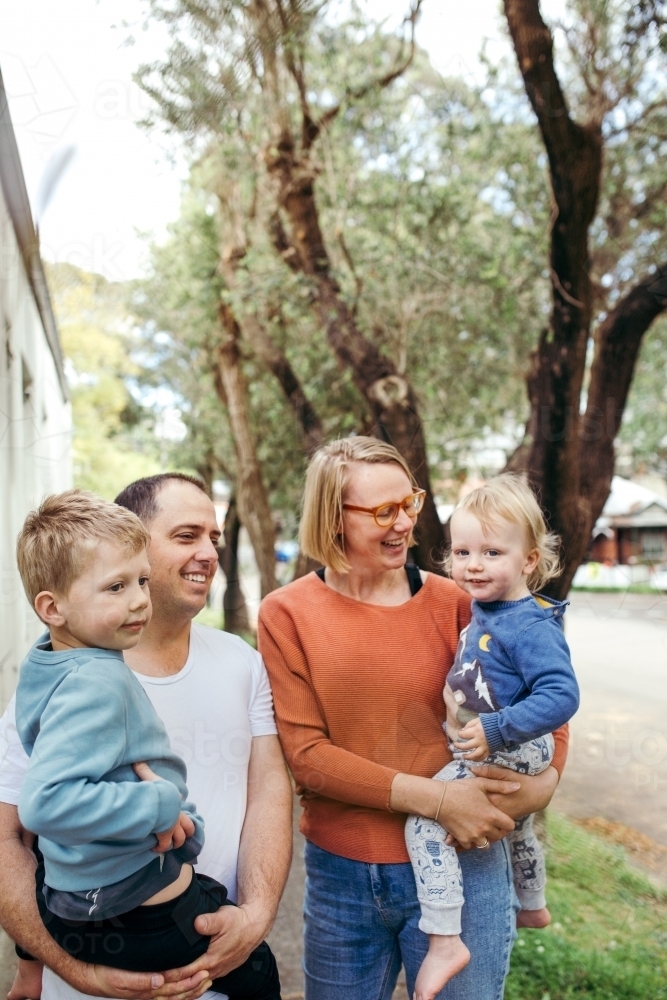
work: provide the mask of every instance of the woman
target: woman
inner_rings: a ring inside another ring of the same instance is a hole
[[[279,731],[286,757],[303,796],[302,831],[306,837],[305,968],[306,1000],[390,1000],[401,964],[405,966],[409,995],[429,942],[418,926],[420,911],[404,839],[406,813],[437,817],[465,850],[461,856],[465,894],[462,937],[470,949],[473,960],[439,995],[448,1000],[500,1000],[516,925],[511,870],[503,838],[518,817],[545,807],[555,789],[566,752],[567,733],[558,732],[555,766],[532,778],[486,768],[483,777],[444,785],[429,778],[450,758],[442,728],[445,715],[442,688],[454,656],[460,631],[470,620],[469,597],[451,581],[404,566],[423,499],[402,456],[390,445],[371,438],[358,437],[329,443],[314,456],[307,474],[301,533],[302,550],[326,567],[268,595],[260,608],[259,643],[271,678]]]

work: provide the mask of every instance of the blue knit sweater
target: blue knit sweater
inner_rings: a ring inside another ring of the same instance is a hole
[[[116,883],[155,860],[156,833],[170,829],[183,809],[195,823],[194,841],[203,846],[203,822],[194,805],[186,801],[186,767],[171,749],[168,736],[145,691],[123,659],[122,652],[92,648],[53,652],[48,634],[34,645],[21,667],[16,699],[17,730],[30,761],[19,799],[19,816],[25,828],[37,834],[45,862],[45,883],[56,890],[77,891]],[[130,766],[145,760],[164,781],[140,781]],[[188,842],[183,860],[192,860],[192,843]]]
[[[568,602],[559,602],[546,597],[530,595],[518,601],[472,602],[472,622],[461,635],[454,663],[448,675],[445,696],[448,711],[447,730],[450,739],[458,739],[458,730],[474,717],[480,717],[491,752],[510,749],[557,729],[573,716],[579,706],[579,692],[561,622]]]

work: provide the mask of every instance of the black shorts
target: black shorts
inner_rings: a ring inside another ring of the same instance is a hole
[[[39,911],[46,928],[57,943],[70,955],[82,961],[136,972],[160,972],[188,965],[206,952],[210,938],[195,931],[194,920],[198,915],[215,912],[223,905],[234,905],[227,897],[227,889],[210,877],[195,872],[189,887],[180,895],[164,903],[137,907],[127,913],[103,920],[80,922],[61,918],[48,909],[43,895],[44,865],[41,861],[36,872],[36,895]],[[262,942],[242,965],[228,974],[213,981],[212,990],[229,995],[230,1000],[280,1000],[280,982],[275,958],[266,942]]]

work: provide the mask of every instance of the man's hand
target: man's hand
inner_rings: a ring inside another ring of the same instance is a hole
[[[205,954],[188,966],[165,973],[167,981],[186,979],[205,969],[209,979],[215,979],[228,973],[242,964],[262,941],[269,929],[259,915],[255,917],[249,906],[224,906],[215,912],[198,916],[195,921],[195,928],[199,934],[210,936],[209,946]]]
[[[77,973],[68,977],[68,982],[81,993],[122,1000],[155,1000],[163,997],[172,1000],[197,1000],[211,986],[211,979],[205,969],[194,975],[165,983],[166,976],[162,974],[129,972],[100,965],[86,965],[77,962]]]
[[[468,722],[459,732],[459,741],[454,741],[454,746],[463,751],[466,758],[470,760],[482,760],[489,756],[490,750],[482,723],[480,719],[476,718]]]
[[[38,1000],[41,996],[43,966],[39,962],[19,959],[18,965],[13,984],[7,996],[7,1000]]]
[[[289,870],[291,855],[292,791],[278,737],[273,735],[252,738],[248,785],[248,800],[240,847],[238,873],[239,906],[224,906],[214,913],[200,915],[195,921],[196,932],[211,937],[206,953],[189,966],[164,972],[165,986],[154,992],[156,998],[175,997],[179,1000],[195,1000],[210,987],[211,981],[240,966],[267,935],[271,927]],[[204,976],[196,992],[184,993],[183,988],[198,976]]]

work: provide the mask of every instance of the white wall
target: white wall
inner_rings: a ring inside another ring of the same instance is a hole
[[[61,491],[71,486],[71,416],[69,404],[64,398],[54,358],[46,338],[31,286],[28,280],[12,223],[0,188],[0,712],[4,709],[16,685],[18,667],[29,646],[40,633],[40,623],[30,608],[23,592],[16,566],[14,550],[16,538],[27,512],[47,493]]]

